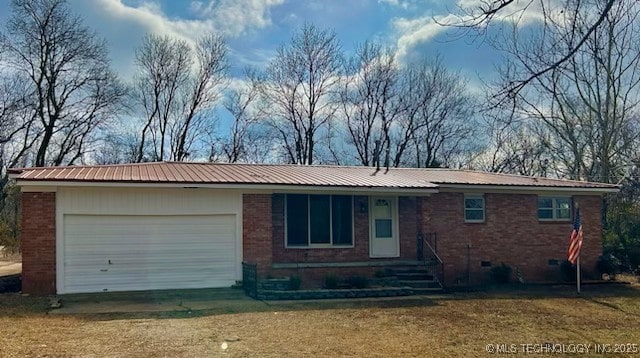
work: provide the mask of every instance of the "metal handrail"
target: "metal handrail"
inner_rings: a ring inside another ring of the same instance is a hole
[[[432,254],[437,260],[439,264],[443,264],[443,262],[441,258],[439,256],[435,250],[429,243],[427,240],[423,240],[423,243],[427,245],[427,246],[430,250]]]
[[[429,242],[425,236],[420,233],[418,236],[422,243],[421,254],[421,259],[425,262],[425,266],[430,267],[438,267],[435,269],[428,270],[433,274],[434,278],[438,281],[441,286],[443,286],[444,278],[444,265],[443,261],[434,248]],[[436,233],[430,233],[435,239],[434,246],[438,247],[437,246],[437,238]],[[428,264],[428,260],[435,259],[436,262]],[[427,253],[425,248],[428,248],[429,253]]]

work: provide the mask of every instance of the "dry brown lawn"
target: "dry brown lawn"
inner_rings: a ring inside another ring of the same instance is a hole
[[[459,357],[488,356],[486,349],[487,344],[532,344],[554,343],[559,344],[640,344],[640,285],[586,287],[583,297],[576,297],[570,287],[548,287],[531,289],[497,290],[481,293],[460,293],[431,298],[419,298],[398,300],[305,302],[282,304],[254,304],[223,312],[213,310],[189,312],[121,314],[78,316],[47,314],[47,299],[0,294],[0,357],[325,357]]]

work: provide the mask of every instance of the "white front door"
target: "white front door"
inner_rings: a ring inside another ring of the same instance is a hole
[[[385,257],[399,257],[399,242],[397,226],[396,209],[396,198],[392,197],[370,197],[370,257],[378,258]]]

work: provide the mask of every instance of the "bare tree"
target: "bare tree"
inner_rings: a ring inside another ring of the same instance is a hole
[[[341,71],[341,49],[334,32],[319,29],[312,25],[306,25],[293,36],[289,44],[278,49],[276,57],[270,62],[264,74],[258,76],[260,94],[266,105],[271,124],[281,137],[287,161],[300,164],[312,164],[315,158],[316,136],[332,118],[337,108],[334,95]]]
[[[533,123],[523,118],[514,118],[515,112],[508,110],[494,108],[493,110],[483,112],[479,128],[484,128],[484,133],[474,133],[475,135],[484,134],[484,148],[477,153],[472,161],[472,168],[493,172],[546,177],[553,163],[549,161],[552,157],[546,144],[549,140],[548,132],[540,131],[544,128],[530,128]]]
[[[402,110],[398,84],[400,71],[395,60],[395,53],[390,49],[385,49],[379,44],[371,42],[366,42],[359,46],[353,58],[346,62],[345,76],[340,88],[340,115],[344,117],[348,136],[348,142],[354,146],[360,164],[366,166],[379,165],[381,152],[390,153],[383,148],[389,148],[390,142],[389,132],[392,123]]]
[[[3,211],[8,192],[8,176],[7,169],[18,164],[26,151],[30,149],[33,144],[33,136],[31,133],[31,122],[24,119],[32,112],[28,109],[32,106],[29,102],[29,89],[24,80],[18,76],[5,73],[5,71],[0,71],[0,214]]]
[[[447,70],[440,57],[430,60],[425,59],[420,63],[409,65],[404,72],[403,88],[401,96],[405,104],[405,109],[397,121],[395,132],[393,166],[409,165],[420,167],[435,167],[449,164],[455,157],[472,146],[467,146],[473,138],[474,118],[474,101],[467,91],[465,79],[458,73]]]
[[[591,29],[593,15],[577,13],[578,17],[563,17],[550,24],[544,33],[525,38],[514,37],[508,48],[512,62],[503,70],[504,82],[508,83],[518,76],[518,70],[534,64],[545,64],[553,50],[565,51],[574,45],[575,38],[584,39],[583,44],[569,60],[536,78],[526,91],[522,91],[515,98],[517,105],[516,110],[538,122],[531,125],[547,139],[543,142],[553,155],[553,163],[557,170],[558,175],[574,179],[582,179],[615,183],[622,178],[629,166],[629,160],[638,144],[639,134],[637,112],[640,99],[640,28],[640,6],[635,1],[621,0],[609,9],[601,9],[604,3],[592,3],[598,10],[607,14],[595,30]],[[575,0],[575,6],[585,6],[586,2]]]
[[[259,94],[255,83],[251,82],[242,88],[228,91],[223,105],[233,119],[228,132],[216,140],[212,148],[211,160],[222,160],[229,163],[262,161],[267,159],[271,152],[272,142],[272,136],[267,125],[263,121],[262,114],[257,105]]]
[[[505,83],[498,93],[502,100],[510,99],[520,91],[538,78],[547,74],[571,61],[587,45],[588,39],[606,25],[606,19],[619,1],[615,0],[594,1],[590,0],[563,0],[559,2],[555,0],[480,0],[467,7],[460,7],[457,20],[444,22],[435,20],[442,25],[454,27],[462,30],[460,36],[466,36],[471,30],[484,37],[487,28],[498,19],[506,19],[518,23],[530,13],[539,12],[542,19],[542,33],[546,33],[546,28],[555,27],[557,17],[574,18],[581,18],[585,20],[580,32],[573,32],[571,27],[568,27],[568,37],[562,40],[557,38],[551,37],[544,39],[549,48],[555,48],[555,52],[548,54],[544,61],[529,63],[517,78],[513,78],[511,82]],[[561,48],[556,46],[559,40],[565,42]]]
[[[98,127],[112,117],[118,102],[123,95],[123,89],[110,69],[105,45],[84,25],[79,17],[71,15],[64,0],[12,0],[12,15],[7,24],[5,33],[0,36],[0,47],[3,53],[2,65],[9,68],[27,81],[32,94],[31,111],[24,120],[33,130],[29,133],[37,136],[34,164],[38,166],[72,163],[82,158],[88,142]]]
[[[348,64],[345,79],[340,90],[341,108],[340,113],[345,119],[349,141],[355,148],[359,162],[363,165],[391,167],[407,166],[436,166],[449,164],[466,146],[471,137],[473,125],[473,101],[467,93],[465,80],[457,73],[447,70],[439,57],[408,65],[402,69],[396,64],[394,52],[374,43],[366,43],[361,46]]]
[[[203,132],[213,127],[214,116],[212,110],[226,83],[227,64],[226,60],[227,50],[223,39],[219,36],[209,35],[201,38],[193,48],[185,41],[153,35],[147,35],[138,49],[136,59],[139,70],[135,77],[133,89],[133,100],[135,107],[140,109],[144,116],[144,121],[141,129],[136,161],[140,162],[146,159],[163,160],[169,159],[179,161],[187,159],[190,155],[196,140]]]

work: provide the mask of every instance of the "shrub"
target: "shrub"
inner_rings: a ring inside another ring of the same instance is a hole
[[[301,284],[301,278],[298,276],[290,276],[289,279],[289,289],[292,290],[297,290],[300,288]]]
[[[354,275],[347,278],[346,283],[353,288],[359,289],[363,289],[368,287],[369,283],[369,279],[367,277],[358,275]]]
[[[383,278],[388,277],[387,271],[383,270],[376,270],[374,273],[374,277],[379,278]]]
[[[338,276],[335,274],[331,273],[326,275],[324,281],[324,287],[328,289],[334,289],[338,288],[339,280]]]
[[[604,274],[608,274],[612,276],[618,274],[621,263],[620,260],[613,255],[609,254],[605,255],[599,257],[597,263],[597,269],[600,275]]]
[[[509,283],[511,278],[512,268],[504,263],[501,263],[501,265],[492,267],[490,270],[490,275],[493,282],[500,284],[504,284]]]
[[[575,282],[576,280],[576,267],[567,260],[565,260],[561,263],[560,268],[560,277],[562,281],[567,282]]]
[[[627,251],[627,256],[629,261],[629,265],[632,272],[637,271],[640,269],[640,243],[636,246],[630,247]]]

